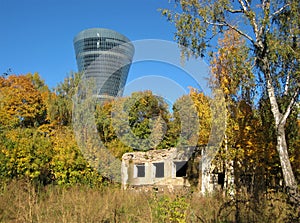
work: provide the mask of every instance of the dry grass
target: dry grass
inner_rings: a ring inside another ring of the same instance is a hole
[[[3,189],[0,198],[0,222],[21,222],[75,222],[147,222],[151,217],[150,207],[147,203],[148,198],[144,194],[128,193],[116,188],[110,188],[94,189],[82,186],[66,188],[51,186],[38,191],[28,183],[11,183]]]
[[[44,187],[38,190],[29,183],[21,181],[15,181],[8,184],[3,184],[0,193],[0,222],[75,222],[103,222],[107,223],[114,222],[220,222],[236,222],[236,202],[224,199],[222,196],[204,197],[184,193],[172,194],[158,194],[150,192],[124,191],[116,187],[90,188],[83,186],[79,186],[67,188],[56,186],[50,186]],[[287,222],[288,217],[292,215],[291,208],[281,197],[273,195],[272,199],[261,202],[255,207],[248,202],[243,202],[239,203],[239,222]],[[259,210],[256,215],[255,210]]]

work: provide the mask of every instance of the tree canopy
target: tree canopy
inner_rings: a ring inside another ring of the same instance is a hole
[[[174,3],[177,7],[173,10],[164,9],[162,12],[170,22],[174,23],[176,30],[175,37],[178,43],[183,47],[183,52],[187,57],[194,56],[204,56],[207,49],[214,51],[211,45],[215,43],[215,37],[223,36],[227,30],[231,30],[244,39],[249,49],[248,55],[253,58],[252,70],[255,75],[255,85],[251,88],[256,92],[266,92],[266,94],[260,94],[260,96],[266,95],[270,102],[270,110],[273,116],[276,135],[276,146],[279,156],[285,184],[289,191],[294,202],[299,204],[300,199],[294,174],[291,165],[288,153],[288,148],[286,140],[286,133],[285,129],[287,120],[299,98],[299,82],[300,78],[299,71],[299,57],[300,53],[299,49],[299,28],[300,24],[299,15],[299,1],[295,0],[264,0],[260,1],[238,0],[234,1],[228,0],[212,0],[208,1],[190,0],[175,0]],[[231,75],[235,75],[241,80],[249,75],[249,71],[246,76],[237,70],[233,70]],[[223,90],[233,90],[236,83],[232,82],[226,83],[227,89],[223,87]],[[228,74],[222,73],[220,77],[226,82]],[[240,61],[247,67],[247,61]],[[235,64],[236,68],[239,64]]]

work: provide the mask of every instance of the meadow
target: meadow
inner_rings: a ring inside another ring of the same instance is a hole
[[[78,222],[101,222],[105,223],[130,222],[198,222],[278,222],[297,222],[295,210],[286,201],[286,195],[279,193],[270,193],[262,197],[258,200],[255,200],[245,194],[236,197],[240,199],[233,199],[229,197],[225,197],[221,194],[205,195],[201,195],[197,192],[186,191],[168,192],[157,193],[156,191],[124,190],[120,189],[119,185],[109,185],[96,187],[92,188],[84,185],[79,185],[68,187],[64,187],[56,185],[41,186],[37,186],[25,180],[15,180],[5,183],[2,182],[0,196],[0,222],[61,222],[65,223]]]

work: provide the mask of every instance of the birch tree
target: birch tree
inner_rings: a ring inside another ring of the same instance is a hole
[[[175,10],[162,10],[162,14],[166,16],[169,21],[175,24],[176,29],[175,38],[179,44],[188,48],[182,53],[188,57],[193,56],[204,56],[205,52],[210,46],[214,42],[214,38],[222,34],[229,29],[236,31],[239,35],[245,39],[251,50],[250,54],[256,59],[253,68],[256,72],[257,83],[266,89],[271,106],[271,110],[275,121],[277,144],[276,148],[279,155],[282,170],[286,187],[294,203],[300,203],[299,193],[297,189],[297,183],[295,179],[289,158],[286,140],[285,127],[287,119],[290,114],[293,107],[299,99],[300,78],[299,71],[299,29],[300,25],[299,14],[299,0],[204,0],[174,0],[176,6]],[[281,97],[285,97],[284,104],[280,104],[278,100]]]

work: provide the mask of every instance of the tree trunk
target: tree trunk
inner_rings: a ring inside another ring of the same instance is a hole
[[[277,145],[276,147],[279,154],[281,166],[285,183],[286,186],[290,188],[297,188],[297,183],[296,183],[294,175],[292,169],[288,154],[286,141],[285,134],[285,128],[283,124],[279,124],[277,127]]]
[[[299,207],[300,201],[300,197],[299,192],[297,187],[297,183],[293,172],[289,158],[288,151],[285,134],[285,126],[287,118],[291,111],[291,107],[288,107],[284,114],[280,112],[275,93],[275,90],[272,83],[272,77],[270,72],[268,59],[265,57],[261,57],[259,62],[262,62],[260,67],[266,79],[267,89],[268,94],[270,102],[271,108],[272,113],[275,120],[275,127],[277,135],[277,143],[276,148],[279,155],[283,176],[286,188],[291,202],[295,205]],[[292,97],[291,102],[294,100]]]
[[[300,198],[296,180],[295,179],[292,169],[288,154],[286,140],[285,135],[285,131],[284,122],[282,125],[282,123],[277,126],[277,150],[279,154],[280,161],[283,174],[284,180],[290,200],[293,204],[300,205]]]

